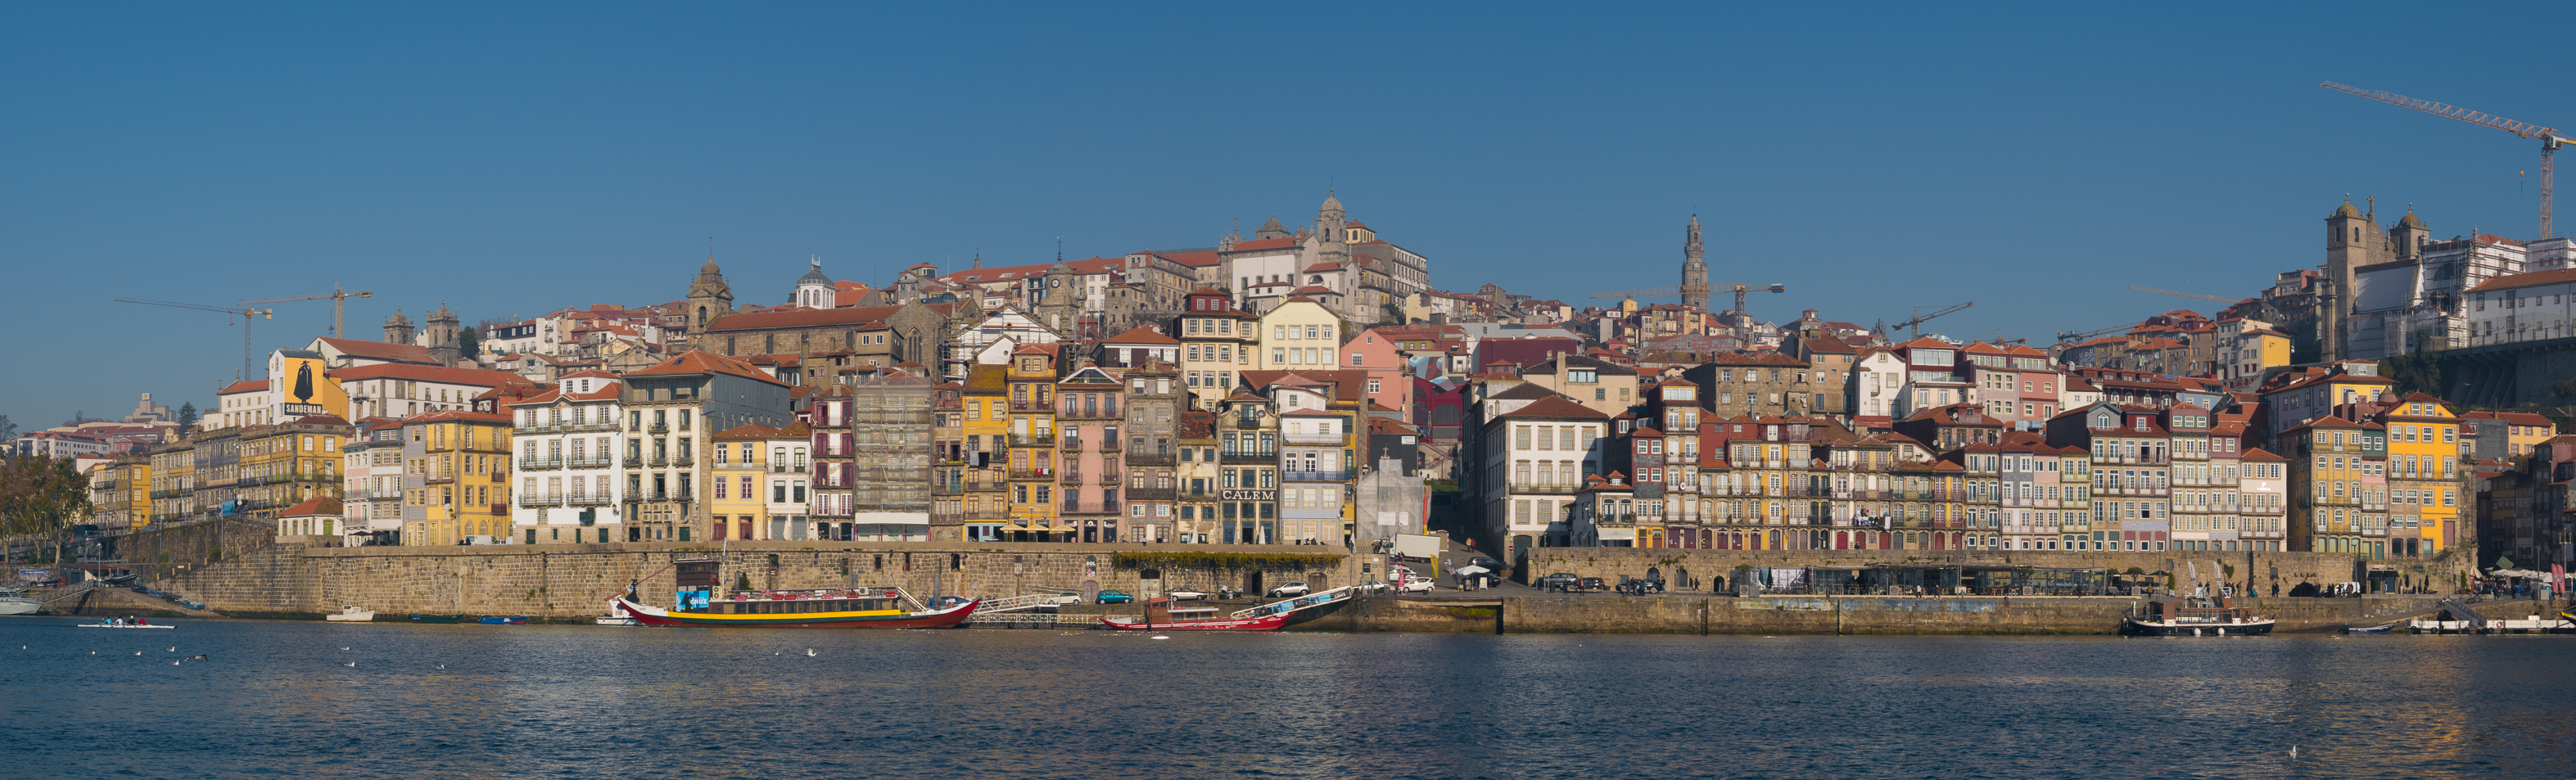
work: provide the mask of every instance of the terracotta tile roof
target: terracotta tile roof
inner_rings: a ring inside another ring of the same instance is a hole
[[[2576,282],[2576,267],[2501,276],[2496,277],[2469,289],[2468,292],[2481,292],[2498,291],[2523,287]]]
[[[1534,402],[1497,417],[1574,417],[1608,419],[1608,415],[1596,410],[1591,409],[1562,396],[1551,396]]]
[[[2258,460],[2287,461],[2285,457],[2274,454],[2260,448],[2250,448],[2241,453],[2240,460]]]
[[[406,344],[330,337],[322,337],[317,340],[348,356],[367,359],[390,360],[409,363],[430,364],[435,363],[426,347]]]
[[[318,496],[300,502],[289,508],[280,512],[279,517],[338,516],[343,514],[344,506],[340,499],[328,496]]]
[[[653,366],[630,373],[629,376],[649,376],[723,373],[783,386],[788,384],[749,364],[735,359],[698,350],[690,350]]]
[[[219,395],[226,395],[240,393],[263,391],[267,389],[268,383],[264,380],[257,381],[238,381],[226,386],[218,391]]]
[[[1140,326],[1102,341],[1103,343],[1114,344],[1180,344],[1179,340],[1160,333],[1149,327]]]
[[[887,320],[904,308],[899,306],[882,306],[821,309],[801,309],[782,311],[729,314],[719,318],[707,328],[711,332],[720,332],[780,328],[835,326],[857,326]],[[945,316],[951,313],[953,304],[921,304]]]

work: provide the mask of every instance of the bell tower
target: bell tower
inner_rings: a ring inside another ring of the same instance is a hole
[[[691,346],[704,347],[696,342],[715,321],[731,311],[733,295],[720,270],[710,254],[707,261],[701,268],[687,295],[686,333],[690,336]]]
[[[432,360],[441,366],[454,367],[461,357],[460,318],[442,301],[441,305],[427,316],[422,347],[427,347]]]
[[[1682,298],[1685,307],[1703,313],[1708,312],[1708,269],[1704,259],[1704,249],[1700,224],[1694,214],[1687,227],[1684,250],[1685,258],[1681,276]]]
[[[415,330],[413,322],[399,309],[383,324],[384,340],[389,343],[400,344],[413,344]]]

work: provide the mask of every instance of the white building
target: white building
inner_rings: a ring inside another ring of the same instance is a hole
[[[1602,442],[1607,441],[1609,417],[1561,395],[1551,395],[1490,417],[1481,427],[1475,443],[1479,451],[1471,466],[1480,470],[1478,503],[1483,513],[1486,538],[1514,552],[1537,546],[1553,525],[1567,522],[1588,475],[1600,473]]]
[[[2467,344],[2471,346],[2556,339],[2576,336],[2576,269],[2559,269],[2497,277],[2468,290],[2465,305],[2468,326]]]
[[[512,473],[520,479],[513,508],[511,541],[525,539],[533,529],[541,543],[623,541],[626,537],[623,514],[626,484],[619,477],[617,454],[628,449],[628,434],[620,424],[622,387],[616,374],[590,369],[556,379],[553,390],[510,405],[514,416]]]
[[[402,502],[406,492],[405,467],[409,456],[417,457],[424,451],[418,443],[405,444],[402,422],[392,418],[371,418],[357,421],[352,435],[342,446],[344,485],[342,497],[342,532],[348,545],[395,544],[403,527]]]

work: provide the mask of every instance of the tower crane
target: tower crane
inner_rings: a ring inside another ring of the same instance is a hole
[[[371,297],[372,293],[368,291],[349,292],[341,288],[338,281],[333,280],[333,293],[282,297],[240,301],[241,304],[266,304],[320,300],[328,299],[332,302],[333,321],[331,336],[335,338],[343,338],[344,328],[343,308],[345,299]]]
[[[1876,329],[1882,340],[1886,340],[1886,334],[1895,329],[1911,328],[1913,336],[1920,337],[1920,324],[1942,316],[1972,307],[1975,303],[1971,301],[1942,309],[1927,315],[1920,313],[1920,307],[1916,307],[1916,315],[1908,320],[1891,325],[1887,324],[1882,320]]]
[[[2541,171],[2539,197],[2538,238],[2553,238],[2553,152],[2572,139],[2559,134],[2555,129],[2502,118],[2445,104],[2415,99],[2379,90],[2366,90],[2328,81],[2320,86],[2512,133],[2527,139],[2541,140]]]
[[[2167,290],[2136,285],[2128,285],[2128,289],[2174,296],[2232,304],[2243,302],[2250,299],[2243,297],[2231,297],[2207,295]]]
[[[119,298],[114,301],[216,312],[242,317],[244,330],[244,367],[240,379],[245,381],[253,372],[252,321],[255,316],[266,316],[273,320],[273,309],[242,308],[232,308],[135,298]]]
[[[1716,284],[1696,284],[1647,288],[1634,290],[1593,294],[1593,298],[1622,298],[1703,295],[1711,292],[1730,291],[1734,296],[1736,313],[1749,315],[1746,310],[1746,297],[1748,292],[1761,291],[1776,293],[1785,292],[1785,284],[1764,285],[1741,283],[1720,283]]]
[[[2133,327],[2138,327],[2138,322],[2130,322],[2130,324],[2115,324],[2102,330],[2061,330],[2058,334],[2058,342],[2076,342],[2076,340],[2087,340],[2098,335],[2112,335],[2112,332],[2122,332]]]

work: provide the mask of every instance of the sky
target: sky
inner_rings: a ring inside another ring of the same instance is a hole
[[[1019,264],[1158,248],[1209,246],[1238,223],[1306,223],[1329,191],[1384,238],[1430,258],[1434,285],[1469,292],[1481,284],[1584,304],[1596,292],[1676,284],[1685,222],[1704,220],[1712,281],[1788,285],[1749,304],[1759,318],[1785,321],[1804,308],[1865,325],[1974,300],[1926,329],[1956,338],[2029,338],[2035,343],[2207,302],[2126,290],[2131,284],[2231,296],[2254,295],[2274,274],[2323,261],[2321,220],[2348,195],[2392,221],[2412,203],[2439,238],[2479,231],[2524,239],[2537,232],[2537,141],[2318,87],[2331,79],[2549,126],[2576,126],[2564,65],[2540,37],[2576,16],[2560,4],[1539,4],[624,4],[0,3],[0,278],[16,328],[1,344],[0,413],[29,428],[128,413],[140,393],[205,407],[241,367],[242,325],[225,314],[111,302],[126,296],[214,305],[348,288],[351,334],[371,338],[397,306],[414,318],[445,301],[469,323],[600,303],[636,305],[678,300],[711,247],[742,304],[782,303],[811,256],[835,277],[880,285],[909,264]],[[259,351],[303,345],[329,328],[328,302],[279,304],[252,332]]]

